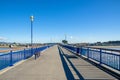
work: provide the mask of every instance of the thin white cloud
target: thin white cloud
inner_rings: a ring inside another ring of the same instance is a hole
[[[8,38],[0,37],[0,40],[6,40]]]

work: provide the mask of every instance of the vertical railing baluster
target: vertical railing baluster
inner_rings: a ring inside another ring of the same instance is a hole
[[[24,48],[24,59],[26,59],[26,50]]]
[[[113,67],[115,68],[115,55],[113,55],[114,61]]]
[[[87,48],[87,57],[89,60],[89,48]]]
[[[76,48],[77,51],[76,52],[78,55],[80,51],[80,48]]]
[[[100,66],[102,63],[102,49],[100,49]]]
[[[80,55],[82,55],[82,48],[81,46]]]
[[[120,54],[119,56],[119,72],[120,70]]]
[[[11,49],[10,54],[10,66],[13,66],[13,54],[12,56],[13,53]]]

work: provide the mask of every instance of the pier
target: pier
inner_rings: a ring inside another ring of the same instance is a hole
[[[1,70],[0,76],[0,80],[118,80],[120,79],[116,77],[108,72],[107,72],[100,68],[88,61],[78,55],[77,54],[70,51],[64,47],[62,47],[58,45],[55,45],[45,50],[41,53],[40,57],[35,60],[34,56],[31,57],[25,60],[21,61],[17,63],[13,66],[11,66],[11,68],[6,70],[6,69]]]

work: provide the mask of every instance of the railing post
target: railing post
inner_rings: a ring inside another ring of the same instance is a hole
[[[87,48],[87,57],[89,60],[89,48]]]
[[[82,55],[82,46],[80,49],[80,55]]]
[[[120,54],[119,56],[119,72],[120,70]]]
[[[37,53],[35,53],[34,55],[35,57],[35,61],[37,58]]]
[[[79,48],[77,48],[77,52],[75,52],[79,54]]]
[[[100,63],[98,64],[102,64],[102,49],[100,49]]]
[[[24,59],[26,59],[26,53],[24,48]]]
[[[10,54],[10,66],[13,66],[13,58],[12,53],[13,53],[11,49]]]
[[[33,54],[33,48],[31,48],[31,51],[30,58]]]

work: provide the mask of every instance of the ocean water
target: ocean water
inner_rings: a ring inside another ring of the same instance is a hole
[[[0,50],[8,50],[12,48],[10,48],[0,48]]]
[[[109,49],[120,50],[120,48],[107,48]]]

